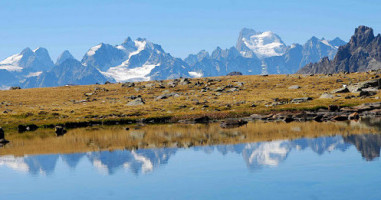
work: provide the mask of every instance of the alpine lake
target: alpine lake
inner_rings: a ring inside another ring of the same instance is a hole
[[[219,123],[201,124],[172,124],[112,126],[97,126],[85,128],[71,129],[63,137],[57,137],[48,130],[40,129],[34,132],[9,134],[7,139],[11,142],[0,148],[0,199],[10,200],[79,199],[301,199],[381,199],[381,164],[380,160],[381,134],[381,119],[370,118],[357,121],[333,122],[293,122],[289,123],[279,122],[250,122],[244,126],[232,128],[221,128]]]

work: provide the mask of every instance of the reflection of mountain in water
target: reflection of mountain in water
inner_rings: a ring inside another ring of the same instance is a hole
[[[26,157],[24,160],[25,163],[28,167],[30,175],[31,174],[36,175],[40,173],[45,173],[48,175],[52,174],[54,172],[59,155],[55,154],[57,155],[42,155]]]
[[[87,154],[81,153],[75,153],[73,154],[65,154],[61,155],[62,160],[67,164],[70,168],[75,169],[79,162],[82,158],[82,157],[86,155]]]
[[[370,161],[378,157],[380,157],[381,135],[377,134],[377,135],[368,134],[366,135],[356,135],[344,136],[344,140],[346,143],[350,143],[356,146],[359,152],[360,151],[362,155],[366,160]]]
[[[282,161],[286,159],[289,153],[292,149],[301,150],[305,150],[308,148],[320,155],[327,151],[339,150],[344,151],[351,145],[345,144],[341,136],[335,136],[333,137],[326,137],[310,139],[301,139],[290,141],[285,140],[281,141],[265,142],[244,144],[232,145],[219,145],[215,148],[224,155],[230,152],[241,154],[247,165],[249,169],[257,169],[261,168],[265,166],[277,166]]]
[[[144,173],[148,172],[153,171],[153,169],[161,164],[167,164],[169,157],[176,153],[177,149],[141,149],[143,150],[129,151],[113,151],[93,152],[88,154],[89,160],[98,168],[107,172],[105,173],[111,174],[115,173],[119,168],[126,168],[131,170],[135,174]]]
[[[320,155],[326,152],[337,150],[344,151],[349,148],[353,143],[367,161],[380,156],[381,139],[381,135],[376,135],[368,134],[366,135],[357,135],[343,136],[325,137],[310,139],[299,139],[291,141],[284,140],[278,141],[254,143],[231,145],[222,145],[199,147],[194,147],[193,151],[202,151],[209,154],[216,150],[223,155],[230,153],[241,154],[246,163],[248,168],[252,170],[259,169],[268,166],[277,166],[280,162],[284,161],[292,150],[303,150],[310,149]],[[44,155],[20,157],[8,156],[4,156],[0,157],[0,166],[4,165],[15,170],[21,171],[25,171],[33,175],[41,173],[49,175],[53,173],[57,162],[59,158],[71,168],[75,169],[79,162],[85,157],[98,169],[108,174],[112,175],[120,169],[128,169],[134,174],[146,173],[152,171],[159,166],[167,164],[169,158],[175,154],[178,149],[173,148],[167,149],[144,149],[133,151],[122,150],[97,152],[57,155]]]

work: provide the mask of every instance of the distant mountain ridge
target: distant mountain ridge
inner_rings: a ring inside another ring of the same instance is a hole
[[[311,63],[307,65],[298,71],[298,73],[307,74],[323,73],[354,72],[365,72],[365,71],[381,69],[381,36],[379,33],[375,38],[372,28],[364,26],[359,26],[356,30],[350,41],[345,45],[339,48],[337,53],[333,60],[327,57],[325,57],[316,63]]]
[[[313,37],[303,45],[295,44],[287,46],[278,35],[270,31],[258,32],[252,29],[244,28],[239,34],[236,46],[228,49],[222,49],[218,47],[211,53],[203,50],[196,54],[191,54],[185,59],[176,58],[166,52],[160,45],[153,43],[146,39],[140,38],[133,40],[129,37],[122,44],[114,45],[101,43],[90,48],[79,62],[70,61],[73,66],[64,65],[66,60],[76,60],[67,50],[62,53],[54,64],[46,49],[40,48],[33,50],[26,48],[19,54],[11,56],[0,62],[0,77],[4,77],[0,82],[0,88],[12,86],[33,87],[45,87],[60,86],[68,84],[90,84],[101,83],[106,80],[113,82],[142,81],[172,79],[182,77],[196,77],[223,76],[233,71],[240,72],[245,75],[266,74],[293,74],[306,64],[318,61],[327,56],[332,59],[337,51],[338,47],[346,43],[338,38],[330,41]]]
[[[258,32],[252,29],[244,28],[240,32],[236,46],[224,50],[218,47],[212,53],[210,57],[207,51],[201,51],[197,54],[192,54],[183,60],[190,66],[191,71],[194,75],[213,76],[222,76],[233,71],[239,71],[246,75],[265,74],[290,74],[294,73],[307,64],[311,62],[317,62],[322,58],[327,56],[333,58],[337,51],[339,46],[347,43],[338,38],[332,40],[320,39],[313,37],[303,45],[297,44],[293,44],[290,46],[286,46],[279,36],[269,31],[265,32]]]

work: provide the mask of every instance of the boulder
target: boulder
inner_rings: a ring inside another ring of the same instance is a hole
[[[180,80],[180,85],[187,85],[191,83],[189,79],[187,78],[183,78],[181,79]]]
[[[296,98],[291,100],[291,103],[301,103],[309,101],[313,99],[314,98],[308,97],[303,97],[301,98]]]
[[[229,92],[236,92],[240,90],[236,88],[232,88],[227,91]]]
[[[333,112],[335,112],[340,111],[340,106],[336,105],[329,105],[328,110],[328,111]]]
[[[123,83],[122,86],[123,87],[129,88],[130,87],[135,87],[135,83],[131,82],[125,82],[127,83]]]
[[[372,88],[381,89],[381,79],[372,79],[374,80],[370,80],[362,82],[348,86],[348,89],[352,92],[359,92],[365,90],[363,89]]]
[[[366,97],[373,96],[377,94],[377,92],[373,91],[361,91],[359,95],[359,97]]]
[[[226,75],[228,76],[235,76],[244,75],[240,72],[234,71],[235,72],[231,72]]]
[[[160,95],[155,98],[157,100],[170,98],[168,97],[176,97],[180,95],[176,93],[166,93],[161,95]]]
[[[38,129],[38,126],[34,124],[31,124],[27,125],[19,125],[18,128],[18,132],[21,133],[28,131],[34,131]]]
[[[302,88],[298,85],[293,85],[289,87],[287,88],[289,89],[298,89]]]
[[[333,95],[329,93],[324,93],[318,98],[323,99],[330,99],[334,98],[334,95]]]
[[[178,85],[178,81],[176,80],[172,80],[174,81],[169,81],[167,85],[170,87],[176,87]]]
[[[344,88],[340,88],[332,91],[330,92],[334,94],[337,93],[348,93],[351,91],[346,87],[342,87]]]
[[[224,90],[224,88],[219,87],[214,90],[216,92],[223,92]]]
[[[134,100],[129,102],[128,104],[127,102],[127,106],[133,106],[144,105],[145,103],[143,99],[142,98],[138,98]]]

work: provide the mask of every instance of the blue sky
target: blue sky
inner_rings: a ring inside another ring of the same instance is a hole
[[[337,36],[345,40],[349,39],[358,25],[366,25],[374,28],[376,34],[381,32],[381,2],[377,0],[277,0],[270,1],[247,0],[125,0],[0,0],[0,60],[19,52],[26,47],[35,48],[41,46],[47,48],[54,60],[64,50],[69,50],[79,60],[89,48],[101,42],[112,44],[119,44],[128,36],[134,38],[143,37],[161,45],[169,53],[175,56],[184,58],[190,53],[195,53],[203,49],[211,51],[217,47],[228,48],[235,45],[240,30],[244,27],[252,28],[258,31],[266,31],[270,30],[278,34],[286,44],[303,43],[312,36],[323,37],[331,39]]]

